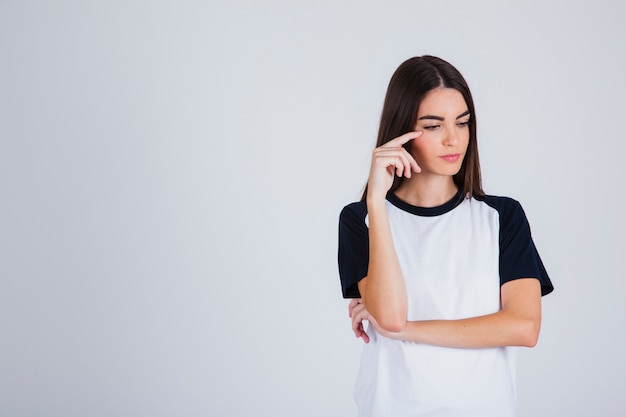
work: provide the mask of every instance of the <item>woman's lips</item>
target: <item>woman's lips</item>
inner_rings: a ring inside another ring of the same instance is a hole
[[[455,162],[460,158],[460,154],[446,154],[448,155],[439,156],[446,161],[451,162]]]

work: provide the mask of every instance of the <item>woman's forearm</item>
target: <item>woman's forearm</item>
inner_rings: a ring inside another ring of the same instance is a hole
[[[379,325],[384,329],[390,331],[398,331],[405,327],[407,310],[407,296],[404,280],[393,242],[387,214],[385,200],[368,201],[370,253],[367,278],[360,287],[362,296],[367,309],[376,319]]]
[[[508,282],[502,286],[501,291],[502,309],[496,313],[475,317],[457,320],[435,320],[406,322],[405,326],[398,332],[386,335],[389,337],[426,344],[457,348],[482,348],[506,346],[522,346],[533,347],[537,343],[541,324],[541,288],[538,280],[534,278],[525,278]]]
[[[539,333],[540,323],[530,318],[517,317],[507,312],[502,311],[490,315],[459,320],[440,320],[407,322],[404,329],[391,337],[399,339],[432,345],[457,348],[483,348],[507,346],[520,346],[533,347],[537,342]]]

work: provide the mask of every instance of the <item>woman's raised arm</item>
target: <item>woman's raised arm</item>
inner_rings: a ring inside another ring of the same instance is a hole
[[[388,142],[374,150],[368,183],[367,205],[369,224],[369,252],[368,275],[358,283],[359,289],[365,307],[376,320],[379,326],[386,331],[397,332],[405,328],[407,309],[407,298],[405,285],[401,269],[393,243],[388,217],[385,199],[387,193],[393,184],[394,174],[410,178],[413,172],[420,172],[420,168],[414,158],[404,149],[402,145],[420,136],[422,132],[416,131],[405,134]]]

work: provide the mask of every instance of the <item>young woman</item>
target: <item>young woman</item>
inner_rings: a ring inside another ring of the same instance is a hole
[[[462,75],[446,61],[431,56],[408,59],[395,72],[388,87],[367,185],[361,201],[347,206],[341,211],[339,229],[339,269],[344,298],[353,298],[348,307],[354,333],[366,341],[354,393],[360,416],[507,417],[515,415],[515,374],[512,346],[534,346],[537,342],[541,320],[541,296],[551,292],[553,287],[535,247],[527,220],[520,204],[513,199],[486,195],[482,190],[476,133],[476,117],[471,93]],[[364,319],[370,323],[366,331],[363,326]]]

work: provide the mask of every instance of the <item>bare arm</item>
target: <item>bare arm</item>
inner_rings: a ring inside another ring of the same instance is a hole
[[[394,332],[402,330],[405,326],[407,314],[407,297],[404,279],[393,243],[384,200],[380,206],[372,210],[368,204],[370,247],[370,255],[368,267],[368,276],[359,282],[359,290],[366,308],[371,312],[383,329]]]
[[[405,285],[401,269],[394,246],[391,233],[385,200],[386,195],[393,182],[394,172],[399,176],[411,177],[411,171],[419,172],[420,168],[412,157],[401,145],[420,136],[422,132],[409,132],[375,149],[372,158],[372,164],[369,177],[367,202],[369,225],[369,251],[368,276],[359,282],[359,289],[364,305],[384,330],[395,332],[400,331],[405,327],[407,310],[407,298]]]
[[[369,314],[364,306],[356,305],[351,309],[353,328],[363,320],[368,319],[383,336],[398,339],[439,346],[459,348],[482,348],[506,346],[523,346],[532,347],[536,345],[539,334],[541,322],[541,290],[539,281],[534,278],[512,280],[504,284],[501,289],[502,308],[499,312],[483,316],[458,320],[408,321],[400,332],[390,332],[381,327]]]

